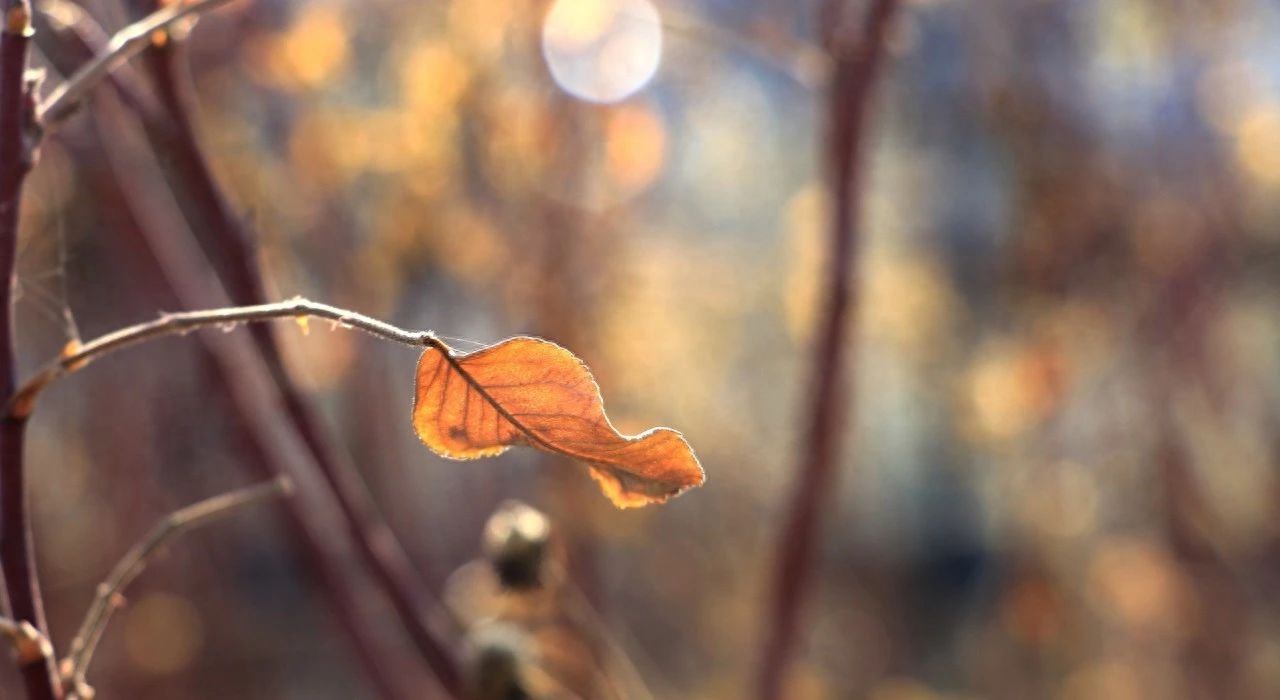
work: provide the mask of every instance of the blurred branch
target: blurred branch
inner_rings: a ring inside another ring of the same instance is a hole
[[[44,0],[36,10],[34,22],[37,31],[36,42],[40,52],[58,72],[69,77],[100,53],[104,53],[110,38],[100,25],[80,6],[66,0]],[[105,77],[127,105],[146,120],[155,120],[159,118],[156,101],[139,75],[127,64],[121,64]]]
[[[285,414],[297,429],[337,502],[355,546],[394,606],[399,620],[421,656],[447,690],[459,692],[461,683],[454,657],[441,641],[443,626],[448,622],[421,574],[381,514],[361,475],[337,446],[290,375],[270,325],[256,325],[250,329],[251,337],[280,393]],[[258,265],[254,237],[235,213],[218,183],[196,135],[191,80],[185,71],[180,42],[171,42],[151,53],[148,64],[167,116],[146,124],[149,134],[168,153],[169,181],[184,192],[183,208],[218,277],[224,281],[230,302],[241,306],[268,302]]]
[[[111,616],[122,603],[121,594],[145,568],[153,556],[172,540],[198,527],[231,515],[235,510],[291,493],[292,485],[288,477],[280,477],[270,482],[244,488],[207,499],[174,512],[157,523],[147,535],[130,549],[114,567],[105,581],[97,587],[95,598],[71,644],[68,656],[62,661],[62,677],[71,698],[91,698],[92,694],[85,681],[86,672]]]
[[[151,45],[155,33],[167,29],[175,23],[187,18],[208,12],[231,0],[198,0],[188,3],[178,1],[164,7],[117,32],[110,40],[103,51],[76,72],[39,104],[36,110],[36,119],[47,128],[56,125],[71,115],[87,94],[119,67]]]
[[[693,14],[685,12],[674,6],[664,4],[660,9],[661,25],[673,34],[683,36],[689,39],[702,39],[721,46],[749,53],[780,69],[804,88],[813,89],[818,88],[827,77],[830,66],[830,57],[818,46],[792,36],[784,36],[781,32],[762,36],[712,24]]]
[[[757,694],[761,700],[776,700],[784,696],[786,670],[795,649],[800,612],[813,571],[821,517],[832,498],[848,408],[846,397],[852,383],[852,362],[847,340],[856,321],[861,179],[867,121],[872,101],[871,97],[891,22],[898,8],[897,0],[874,0],[869,8],[859,37],[846,37],[841,21],[833,15],[846,8],[836,0],[821,10],[834,69],[827,95],[827,135],[825,156],[833,210],[824,309],[811,367],[809,412],[803,430],[805,450],[797,466],[797,480],[786,521],[776,548],[768,629],[762,651]]]
[[[604,648],[607,656],[606,661],[611,660],[613,669],[620,677],[614,678],[608,663],[602,664],[601,674],[614,689],[615,694],[620,698],[632,700],[654,700],[655,696],[650,690],[643,676],[622,643],[612,632],[608,624],[597,611],[585,594],[566,576],[558,591],[561,595],[560,599],[568,615],[593,634]]]
[[[0,400],[10,401],[16,382],[16,356],[12,309],[12,298],[23,183],[35,159],[34,81],[28,74],[28,60],[32,35],[31,8],[28,0],[9,0],[4,3],[4,25],[0,35]],[[28,627],[41,637],[48,637],[33,553],[23,460],[24,422],[5,420],[0,425],[0,566],[3,570],[10,615],[20,630]],[[27,694],[32,700],[56,700],[61,694],[51,655],[22,655],[20,667]]]
[[[418,347],[435,346],[448,354],[449,348],[429,331],[408,331],[359,313],[296,297],[290,300],[268,304],[197,311],[164,313],[158,319],[117,330],[80,345],[47,363],[45,368],[24,383],[8,404],[5,416],[10,419],[23,419],[30,415],[39,394],[53,382],[80,369],[99,356],[140,343],[173,335],[182,335],[199,328],[216,327],[227,332],[239,324],[286,319],[320,318],[330,320],[337,326],[358,329],[380,338]]]

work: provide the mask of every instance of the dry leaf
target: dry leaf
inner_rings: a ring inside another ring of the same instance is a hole
[[[658,427],[635,436],[622,436],[606,418],[600,392],[588,368],[571,352],[553,343],[530,337],[515,337],[468,354],[459,354],[441,345],[429,347],[419,360],[413,422],[417,434],[430,449],[447,458],[468,459],[498,455],[511,446],[524,445],[584,461],[608,497],[618,507],[634,507],[662,501],[704,481],[704,473],[690,446],[677,431]]]

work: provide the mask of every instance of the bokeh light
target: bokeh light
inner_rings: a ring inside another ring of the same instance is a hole
[[[613,103],[626,98],[644,87],[656,73],[662,55],[662,28],[657,10],[649,0],[557,0],[546,15],[542,33],[542,52],[552,76],[562,89],[583,100],[600,103]]]

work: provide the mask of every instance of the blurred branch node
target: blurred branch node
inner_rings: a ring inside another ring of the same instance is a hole
[[[280,477],[272,481],[244,488],[207,499],[173,512],[159,522],[121,558],[104,582],[97,587],[95,598],[71,644],[67,657],[59,664],[68,698],[86,700],[94,694],[85,681],[86,672],[99,642],[115,610],[124,604],[123,592],[142,572],[153,557],[169,542],[191,530],[229,516],[239,509],[291,493],[293,486],[288,477]]]

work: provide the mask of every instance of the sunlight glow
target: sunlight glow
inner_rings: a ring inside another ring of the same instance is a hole
[[[552,77],[562,89],[580,99],[600,103],[617,102],[637,92],[651,80],[659,66],[662,50],[662,30],[657,10],[649,0],[556,0],[545,18],[542,34],[542,50]]]

